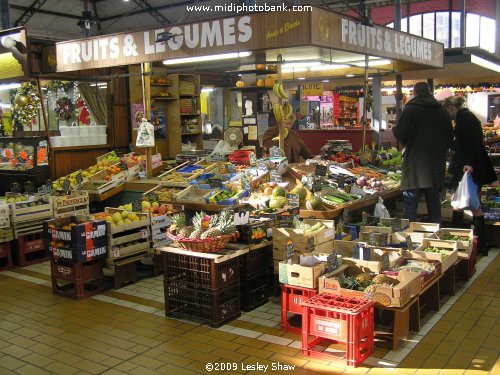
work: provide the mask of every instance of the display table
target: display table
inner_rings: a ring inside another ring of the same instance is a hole
[[[355,128],[353,129],[325,130],[298,130],[296,131],[300,138],[302,139],[313,155],[317,155],[321,154],[321,148],[325,145],[328,140],[348,140],[351,142],[353,151],[358,151],[362,145],[362,128]],[[366,144],[370,144],[376,136],[373,130],[366,130]]]

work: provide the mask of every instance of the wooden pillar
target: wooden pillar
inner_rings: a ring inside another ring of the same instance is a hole
[[[150,77],[149,73],[151,72],[151,63],[142,63],[141,66],[142,79],[143,93],[143,103],[145,111],[145,116],[149,121],[151,118],[151,94]],[[147,175],[148,179],[152,177],[153,173],[152,172],[152,150],[151,146],[146,148],[147,170]]]
[[[277,124],[279,127],[279,148],[285,152],[284,143],[285,138],[284,133],[284,126],[283,122],[278,122]],[[278,62],[277,71],[277,75],[278,81],[282,83],[282,70],[281,65],[282,57],[280,53],[277,60]],[[278,98],[278,103],[282,105],[283,104],[283,100],[282,98]]]

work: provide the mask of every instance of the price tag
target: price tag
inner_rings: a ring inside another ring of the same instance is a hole
[[[293,215],[288,214],[286,215],[277,215],[276,220],[276,227],[279,228],[291,228],[293,227],[293,223],[294,217]]]
[[[236,226],[241,225],[245,225],[249,223],[249,211],[242,211],[238,212],[234,212],[234,225]]]
[[[308,174],[305,180],[304,186],[305,184],[308,189],[312,189],[313,183],[313,181],[314,179],[312,174]]]
[[[253,153],[252,152],[249,156],[249,161],[252,166],[256,165],[257,161],[256,155]]]
[[[315,169],[315,175],[319,177],[323,177],[326,176],[327,172],[327,166],[319,165],[321,164],[316,164]]]
[[[121,161],[119,163],[119,168],[123,171],[128,170],[128,167],[126,163],[127,162]]]
[[[337,182],[339,188],[343,188],[345,185],[345,181],[346,179],[344,175],[339,175]]]
[[[248,176],[246,175],[245,174],[242,178],[242,187],[244,190],[248,190],[251,191],[251,184]]]
[[[386,251],[381,257],[382,265],[382,270],[385,271],[389,270],[390,266],[389,255]]]
[[[262,171],[267,171],[267,166],[265,161],[263,160],[258,160],[257,163],[258,169]]]
[[[76,176],[76,180],[78,185],[81,185],[83,181],[83,177],[81,173],[78,173]]]
[[[282,177],[280,173],[276,171],[272,171],[271,174],[270,178],[271,182],[280,183],[282,182]]]
[[[223,184],[221,178],[217,176],[214,176],[209,178],[209,184],[212,189],[223,188]]]
[[[286,261],[290,263],[290,262],[293,258],[294,254],[294,246],[293,242],[289,241],[286,246],[285,249],[285,257]]]
[[[308,248],[309,252],[313,252],[315,248],[314,237],[310,237],[308,240]]]
[[[51,185],[43,185],[38,188],[38,194],[43,195],[47,194],[51,194]]]
[[[132,211],[135,212],[142,212],[142,203],[138,201],[134,201],[132,204]]]
[[[409,234],[406,238],[407,249],[411,251],[412,250],[414,249],[414,245],[410,235]]]
[[[155,192],[152,192],[148,193],[148,201],[151,202],[156,202],[158,199],[157,194]]]
[[[338,267],[338,260],[337,255],[336,253],[332,253],[327,256],[328,269],[327,272],[331,272],[337,269]]]
[[[393,219],[393,230],[394,232],[398,232],[402,231],[402,225],[401,218],[397,217]]]
[[[19,183],[15,182],[12,182],[10,186],[10,191],[15,194],[21,193],[21,189]]]
[[[312,185],[312,188],[313,192],[320,192],[322,189],[322,182],[321,178],[314,178]]]
[[[294,207],[299,207],[300,205],[300,201],[299,194],[286,193],[286,198],[288,201],[289,206]]]
[[[119,248],[115,247],[114,246],[112,250],[113,254],[113,258],[119,258],[120,256],[120,252]]]
[[[226,171],[229,173],[234,173],[236,170],[236,168],[234,164],[227,164],[226,167]]]
[[[148,233],[147,229],[142,229],[141,232],[141,238],[143,239],[147,239],[148,237]]]
[[[65,179],[63,182],[62,186],[63,190],[67,191],[71,190],[70,189],[71,184],[69,179]]]
[[[25,192],[28,194],[33,194],[35,191],[34,185],[31,181],[27,181],[25,184]]]

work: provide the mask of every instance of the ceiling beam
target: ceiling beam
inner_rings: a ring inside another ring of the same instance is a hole
[[[81,17],[81,15],[76,15],[68,14],[57,12],[40,9],[37,9],[37,13],[55,16],[59,17],[75,19],[79,20]],[[10,7],[11,9],[25,11],[29,9],[29,7],[27,7],[11,4]]]
[[[35,0],[31,5],[31,6],[26,9],[19,19],[15,22],[15,26],[22,26],[26,25],[31,18],[47,1],[48,0]]]
[[[156,21],[162,25],[172,24],[171,23],[171,21],[160,13],[157,8],[152,7],[147,0],[133,0],[134,3],[138,6],[145,12],[146,12],[153,17]]]
[[[99,17],[97,11],[96,0],[92,0],[92,5],[94,16],[96,20],[96,23],[99,35],[102,35],[102,30]]]

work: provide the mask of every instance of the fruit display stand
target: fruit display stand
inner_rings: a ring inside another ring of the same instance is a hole
[[[52,197],[54,209],[54,218],[89,215],[89,195],[87,191],[72,191],[68,194],[57,196],[57,195]]]
[[[116,181],[87,181],[82,184],[81,189],[88,192],[89,196],[89,200],[92,202],[100,202],[104,201],[117,194],[123,191],[124,187],[123,183],[115,180]]]
[[[175,200],[178,194],[182,192],[186,188],[180,187],[175,187],[157,186],[143,193],[143,199],[147,199],[154,194],[155,200],[159,203],[172,204]]]
[[[115,288],[119,288],[127,281],[136,282],[137,278],[136,262],[141,259],[148,256],[148,252],[150,248],[150,219],[148,214],[138,213],[128,213],[127,211],[113,208],[105,208],[104,214],[98,214],[94,217],[98,218],[102,217],[106,219],[108,228],[108,255],[105,264],[105,275],[113,275]]]

